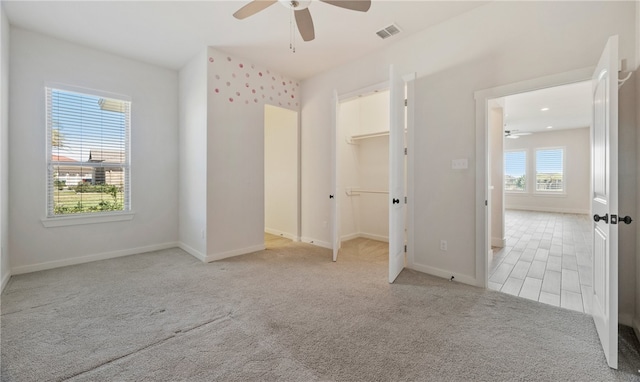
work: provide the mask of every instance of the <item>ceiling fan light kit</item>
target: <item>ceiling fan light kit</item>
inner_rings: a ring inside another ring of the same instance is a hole
[[[312,17],[308,7],[313,0],[254,0],[238,10],[232,15],[237,19],[242,20],[259,12],[278,2],[285,7],[291,10],[295,19],[297,28],[304,42],[315,40],[315,30]],[[350,10],[362,12],[367,12],[370,8],[371,4],[371,0],[354,0],[350,1],[342,0],[318,0],[318,1],[338,7]],[[293,33],[291,37],[290,47],[295,53],[295,39]]]

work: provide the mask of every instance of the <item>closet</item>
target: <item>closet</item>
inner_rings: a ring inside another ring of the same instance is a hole
[[[340,224],[339,234],[340,240],[344,241],[360,237],[388,242],[389,234],[389,106],[389,90],[375,92],[340,102],[338,111],[337,138],[337,175]]]

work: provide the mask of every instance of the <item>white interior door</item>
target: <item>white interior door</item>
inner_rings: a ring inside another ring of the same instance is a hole
[[[617,222],[618,196],[618,165],[617,160],[618,138],[618,36],[613,36],[608,40],[593,76],[593,118],[592,141],[592,198],[591,205],[593,217],[593,290],[591,294],[593,319],[608,363],[611,368],[617,368],[618,354],[618,230]]]
[[[405,238],[404,199],[405,195],[405,156],[404,152],[405,146],[404,134],[405,102],[404,80],[395,70],[392,64],[390,68],[390,115],[389,156],[389,245],[389,283],[393,282],[405,266],[405,254],[404,250]]]
[[[333,176],[331,189],[329,197],[330,199],[332,211],[332,246],[333,254],[332,258],[334,262],[337,261],[338,253],[340,248],[339,225],[339,211],[337,198],[340,196],[337,189],[338,181],[338,171],[337,164],[339,163],[337,158],[338,152],[337,146],[338,124],[338,95],[337,90],[334,90],[332,104],[332,116],[334,128],[331,135],[331,143],[332,153],[331,155]]]

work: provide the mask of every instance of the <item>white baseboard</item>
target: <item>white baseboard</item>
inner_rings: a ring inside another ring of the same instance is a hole
[[[547,207],[525,206],[517,206],[509,205],[504,207],[505,209],[516,210],[528,211],[545,212],[562,213],[579,214],[588,214],[591,212],[587,209],[581,209],[561,208]]]
[[[0,294],[3,292],[11,277],[11,272],[6,272],[6,273],[2,275],[1,286],[0,290]]]
[[[289,239],[293,241],[299,241],[299,239],[296,235],[282,231],[265,227],[265,231],[266,233],[274,235],[283,237]]]
[[[377,234],[359,233],[360,237],[373,240],[384,242],[389,242],[389,240],[388,236],[376,235]]]
[[[209,262],[220,260],[227,258],[246,254],[261,251],[265,249],[264,243],[262,244],[229,251],[211,254],[207,255],[204,261]]]
[[[496,247],[504,248],[506,245],[506,239],[502,238],[491,237],[491,246]]]
[[[169,242],[160,244],[115,251],[102,253],[72,258],[52,261],[35,264],[13,267],[11,274],[16,275],[51,269],[67,266],[81,264],[96,261],[109,259],[165,249],[179,247],[179,242]]]
[[[363,238],[384,242],[389,242],[389,240],[388,236],[384,236],[380,235],[365,233],[359,232],[361,233],[354,233],[342,236],[340,241],[346,241],[358,238]]]
[[[632,327],[635,333],[637,338],[640,339],[640,317],[634,317],[634,318],[632,321]]]
[[[178,247],[182,249],[199,260],[203,262],[206,262],[206,256],[205,254],[201,252],[182,242],[178,243]]]
[[[301,237],[302,242],[310,244],[329,249],[333,248],[331,243],[311,238],[305,237]]]
[[[414,263],[410,264],[410,268],[414,270],[449,280],[453,275],[455,282],[459,282],[470,285],[474,286],[478,286],[476,278],[461,274],[444,270],[437,268],[429,266]]]
[[[619,314],[618,319],[618,323],[626,326],[633,327],[633,316],[630,314],[622,313],[624,314]]]

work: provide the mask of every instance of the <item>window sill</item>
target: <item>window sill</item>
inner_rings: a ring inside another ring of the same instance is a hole
[[[128,212],[97,214],[86,214],[83,216],[70,216],[50,217],[42,218],[41,221],[44,227],[48,228],[57,227],[77,225],[91,224],[112,222],[125,221],[133,220],[135,213],[130,211]]]
[[[565,192],[535,192],[534,191],[533,196],[540,197],[567,197],[567,193]]]

